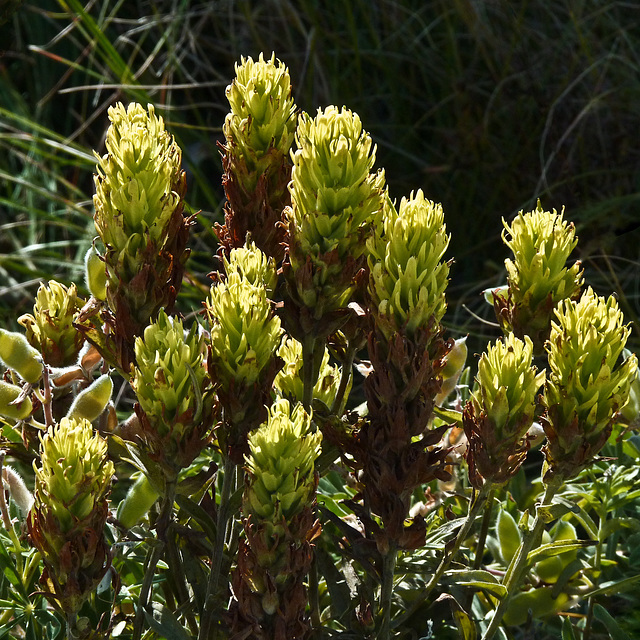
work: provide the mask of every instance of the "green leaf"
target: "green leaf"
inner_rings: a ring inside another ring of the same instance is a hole
[[[566,552],[576,550],[594,545],[593,541],[573,540],[560,540],[548,543],[547,543],[532,551],[528,554],[527,559],[528,564],[532,565],[545,558],[562,554]]]
[[[460,570],[450,570],[445,573],[443,577],[443,582],[463,587],[469,587],[478,590],[483,590],[499,598],[505,597],[507,590],[505,586],[499,583],[494,575],[487,571],[483,570],[471,570],[464,569]]]
[[[562,635],[561,640],[576,640],[576,637],[573,631],[573,627],[571,623],[571,619],[567,616],[564,620],[562,628]]]
[[[459,426],[462,426],[462,412],[449,409],[445,409],[441,407],[434,406],[433,411],[434,414],[446,422],[451,424],[455,423]]]
[[[604,595],[614,595],[630,589],[640,580],[640,574],[637,574],[621,580],[608,582],[604,583],[597,588],[583,595],[583,599]]]
[[[557,496],[552,505],[542,506],[538,506],[536,512],[539,517],[547,524],[560,518],[570,512],[575,513],[580,509],[577,505]]]
[[[619,627],[615,620],[602,605],[596,604],[593,609],[596,619],[603,623],[609,633],[612,640],[630,640],[629,636]]]
[[[150,607],[144,610],[145,617],[151,629],[157,633],[166,640],[192,640],[191,636],[182,626],[171,610],[160,603],[152,602]]]
[[[637,519],[629,517],[620,517],[616,518],[612,518],[607,521],[601,531],[601,537],[602,541],[606,541],[613,532],[621,528],[626,527],[632,529],[636,532],[640,532],[640,523]]]
[[[202,529],[211,542],[215,542],[217,527],[215,521],[201,506],[196,503],[188,496],[178,494],[176,497],[176,501],[179,507],[185,511]]]

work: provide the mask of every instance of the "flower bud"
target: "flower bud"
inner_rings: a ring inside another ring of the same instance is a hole
[[[37,383],[42,376],[43,370],[42,356],[38,350],[29,344],[28,340],[23,334],[16,332],[11,332],[0,328],[0,360],[9,368],[13,370],[27,382],[33,384]]]

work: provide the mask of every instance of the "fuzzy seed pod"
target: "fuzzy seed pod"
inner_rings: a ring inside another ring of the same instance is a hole
[[[30,345],[28,340],[23,334],[16,332],[11,332],[0,328],[0,359],[6,366],[14,371],[27,382],[33,384],[37,383],[42,376],[43,370],[43,363],[41,354],[37,349]]]
[[[15,402],[22,392],[22,388],[0,379],[0,416],[16,420],[22,420],[27,418],[31,413],[33,408],[31,399],[27,396],[17,405]]]
[[[92,296],[101,301],[106,300],[106,289],[107,279],[105,262],[92,244],[85,256],[85,272],[86,284]]]
[[[104,374],[97,379],[88,387],[80,392],[74,400],[67,414],[67,418],[76,420],[85,419],[91,422],[98,418],[107,406],[111,398],[113,390],[113,382],[108,374]]]

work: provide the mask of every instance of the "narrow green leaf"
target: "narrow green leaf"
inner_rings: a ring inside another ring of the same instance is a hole
[[[565,617],[562,628],[562,640],[576,640],[576,637],[574,633],[570,617]]]
[[[583,595],[583,599],[604,595],[614,595],[629,590],[640,580],[640,574],[637,574],[621,580],[608,582],[604,583],[597,588]]]
[[[145,617],[151,629],[157,633],[166,640],[192,640],[191,636],[182,626],[171,610],[160,603],[153,602],[148,609],[143,610]]]
[[[630,640],[629,636],[620,628],[615,620],[602,605],[596,604],[594,607],[594,615],[599,621],[603,623],[610,635],[612,640]]]
[[[594,545],[594,542],[590,541],[576,540],[560,540],[545,544],[530,552],[527,557],[527,562],[531,565],[545,558],[562,554],[566,552],[576,550]]]

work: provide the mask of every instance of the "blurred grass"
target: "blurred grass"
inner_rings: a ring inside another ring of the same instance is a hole
[[[378,166],[384,166],[391,194],[396,199],[418,188],[444,205],[454,263],[447,320],[456,332],[472,332],[472,350],[480,350],[497,329],[478,321],[473,313],[491,321],[491,309],[483,303],[478,291],[503,282],[506,251],[500,240],[501,220],[533,206],[539,196],[546,208],[566,208],[566,217],[576,222],[587,279],[602,295],[616,289],[627,318],[635,323],[634,346],[640,345],[640,150],[635,139],[640,128],[640,8],[634,3],[559,0],[555,3],[457,0],[382,0],[335,3],[279,0],[222,2],[124,0],[45,0],[25,4],[0,31],[0,42],[6,43],[0,66],[0,325],[14,325],[16,316],[28,310],[40,279],[81,280],[80,260],[92,237],[92,148],[102,152],[107,107],[117,100],[153,101],[182,145],[189,178],[189,207],[200,214],[189,265],[190,282],[181,298],[184,309],[197,308],[216,243],[210,227],[221,211],[220,161],[216,145],[227,108],[224,92],[240,56],[272,51],[289,66],[299,107],[310,112],[334,102],[357,111],[378,145]]]

